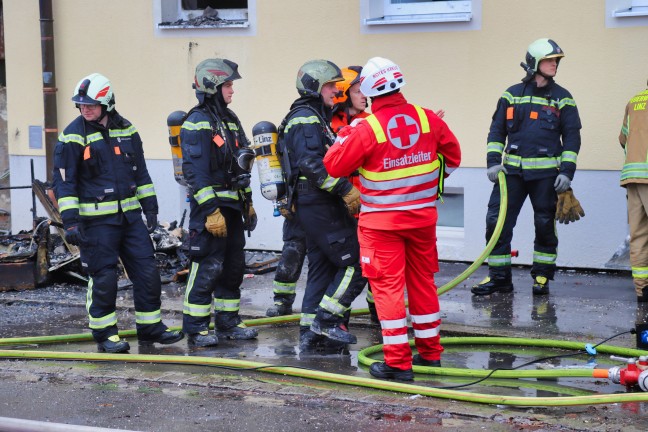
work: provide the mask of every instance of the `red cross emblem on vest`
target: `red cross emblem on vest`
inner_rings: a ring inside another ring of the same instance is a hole
[[[418,124],[415,119],[405,114],[397,114],[390,119],[387,125],[387,130],[390,141],[394,146],[400,149],[407,149],[415,145],[419,139],[420,135],[420,129]]]

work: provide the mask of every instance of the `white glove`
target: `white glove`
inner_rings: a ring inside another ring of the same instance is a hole
[[[563,174],[559,174],[556,179],[554,183],[554,187],[557,193],[562,193],[566,191],[570,188],[571,182],[571,181],[568,176],[567,176]]]
[[[494,183],[497,182],[498,178],[498,174],[501,170],[502,171],[506,174],[508,173],[506,169],[505,169],[503,165],[496,165],[487,169],[487,176],[490,181]]]

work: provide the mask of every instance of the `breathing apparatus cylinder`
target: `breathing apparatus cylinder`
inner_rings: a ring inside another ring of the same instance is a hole
[[[180,131],[186,115],[185,111],[173,111],[167,118],[167,123],[169,134],[169,141],[171,148],[174,176],[176,182],[183,186],[188,186],[184,178],[182,168],[182,154],[180,138]]]
[[[286,186],[280,161],[277,150],[277,128],[273,123],[266,121],[261,121],[254,126],[252,130],[253,140],[253,148],[255,152],[259,176],[260,186],[262,196],[267,199],[273,201],[274,205],[274,216],[279,216],[278,201],[286,196]]]

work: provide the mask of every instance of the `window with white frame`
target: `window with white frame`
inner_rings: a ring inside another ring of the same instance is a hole
[[[639,26],[644,27],[648,26],[648,0],[606,0],[605,11],[605,17],[606,27],[610,28],[621,27],[634,27]]]
[[[438,220],[437,225],[443,227],[464,228],[464,187],[446,187],[441,201],[437,203],[438,215]]]
[[[369,0],[370,16],[364,21],[368,25],[384,25],[395,24],[428,23],[465,22],[473,20],[473,0]]]
[[[179,29],[202,28],[246,28],[250,26],[249,17],[249,7],[248,0],[160,0],[160,22],[157,23],[158,28],[164,29],[181,28]]]

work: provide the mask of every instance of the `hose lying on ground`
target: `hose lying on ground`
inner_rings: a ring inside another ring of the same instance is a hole
[[[221,358],[188,356],[113,354],[19,350],[0,350],[0,358],[127,362],[134,363],[162,363],[200,365],[245,370],[257,370],[263,372],[330,382],[461,401],[517,406],[562,406],[635,402],[648,402],[648,393],[638,393],[587,395],[548,398],[503,396],[464,392],[455,390],[434,388],[412,384],[330,373],[293,367],[276,366],[263,363]],[[581,349],[584,344],[556,340],[482,337],[460,337],[456,338],[442,338],[441,343],[445,345],[459,344],[518,345],[573,349]],[[476,270],[488,256],[500,235],[506,215],[507,197],[505,176],[501,171],[499,177],[501,204],[495,231],[483,252],[464,272],[440,288],[437,293],[442,294],[452,289]],[[507,378],[534,377],[538,378],[557,377],[603,377],[602,369],[564,369],[539,371],[496,371],[492,377]],[[0,339],[0,346],[91,341],[93,336],[88,333],[65,335]],[[473,377],[484,376],[493,372],[485,370],[446,368],[434,368],[414,366],[414,372],[450,376]],[[248,326],[285,323],[299,321],[300,315],[294,315],[246,320]],[[602,353],[635,356],[646,354],[637,350],[602,345],[597,348]],[[381,344],[360,351],[358,358],[360,364],[368,365],[374,362],[367,356],[383,350]],[[122,337],[136,336],[136,330],[120,331]],[[354,315],[368,313],[367,309],[354,310]]]

